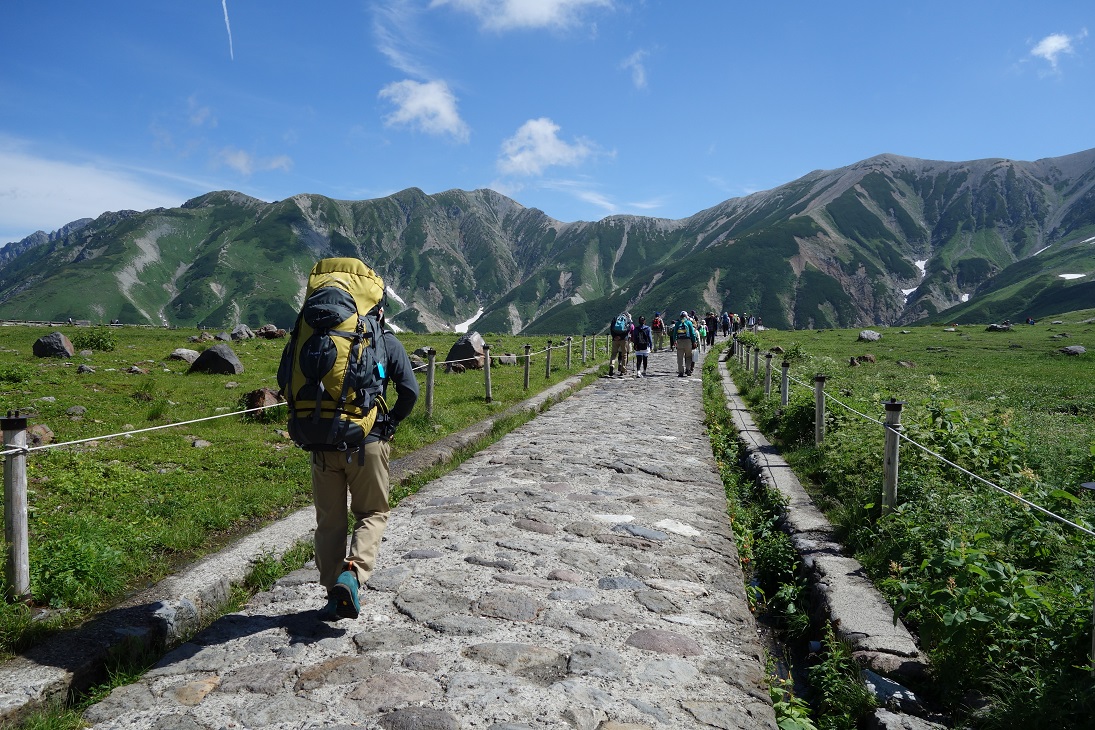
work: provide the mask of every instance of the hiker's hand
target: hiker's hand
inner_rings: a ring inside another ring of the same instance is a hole
[[[386,421],[382,426],[380,434],[383,440],[389,442],[393,441],[396,433],[397,426],[398,425],[391,421]]]

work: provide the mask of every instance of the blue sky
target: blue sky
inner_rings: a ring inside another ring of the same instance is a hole
[[[834,169],[882,153],[949,161],[1002,157],[1027,161],[1095,148],[1095,2],[968,0],[941,2],[734,2],[730,0],[430,0],[287,2],[279,0],[104,0],[93,2],[7,2],[0,11],[0,244],[110,210],[175,206],[210,190],[233,189],[270,202],[303,192],[354,200],[380,197],[414,186],[430,192],[490,187],[562,221],[593,220],[620,213],[682,218],[733,197],[781,185],[815,169]]]

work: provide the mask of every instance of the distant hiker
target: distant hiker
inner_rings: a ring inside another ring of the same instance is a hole
[[[622,312],[609,323],[609,333],[611,337],[610,364],[609,377],[613,375],[612,371],[614,362],[618,364],[618,376],[623,378],[629,355],[629,348],[631,333],[634,327],[630,313]]]
[[[655,352],[660,351],[664,348],[665,342],[665,333],[666,325],[659,312],[655,311],[651,325],[651,329],[653,334],[653,349]]]
[[[706,329],[706,343],[709,348],[714,346],[718,328],[718,318],[715,312],[711,311],[707,313],[704,321]]]
[[[703,351],[707,343],[708,335],[706,320],[699,320],[697,327],[697,331],[701,352]]]
[[[418,397],[418,385],[405,349],[384,321],[384,284],[381,277],[356,258],[328,258],[316,263],[309,276],[304,303],[282,356],[277,378],[289,407],[289,434],[297,444],[311,453],[311,477],[317,524],[314,536],[315,560],[328,601],[320,613],[321,620],[356,619],[360,612],[359,588],[371,575],[389,515],[389,471],[390,445],[399,423],[409,415]],[[354,522],[347,551],[347,492]],[[386,404],[387,383],[394,383],[397,399],[393,406]]]
[[[651,350],[653,339],[652,331],[650,326],[646,325],[645,317],[640,316],[637,324],[632,333],[631,337],[635,352],[635,377],[638,378],[644,377],[647,369],[649,355]]]
[[[675,346],[677,354],[677,361],[678,377],[684,377],[691,374],[694,366],[693,351],[698,344],[698,336],[694,326],[686,311],[681,311],[678,319],[673,325],[670,331],[671,344]]]
[[[749,315],[746,323],[746,327],[748,331],[755,332],[757,321],[755,315]]]
[[[730,333],[731,320],[728,312],[724,311],[720,318],[720,325],[723,338],[728,337]]]

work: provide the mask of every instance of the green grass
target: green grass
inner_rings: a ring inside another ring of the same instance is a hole
[[[50,427],[56,443],[86,440],[77,445],[32,452],[27,457],[30,539],[31,590],[37,611],[48,606],[58,610],[50,622],[30,622],[30,612],[18,605],[0,605],[0,652],[10,654],[113,603],[128,592],[153,583],[189,561],[220,548],[233,539],[311,503],[307,455],[287,440],[283,412],[260,419],[234,415],[185,425],[170,425],[241,411],[243,394],[263,386],[276,389],[275,374],[285,340],[252,340],[230,344],[246,369],[238,376],[187,374],[187,364],[166,358],[177,347],[203,348],[186,340],[197,331],[126,327],[103,331],[99,341],[113,348],[66,360],[34,358],[30,348],[49,328],[0,326],[0,412],[19,410],[31,423]],[[576,339],[569,373],[564,349],[553,351],[551,377],[545,375],[545,355],[533,355],[528,392],[523,387],[523,367],[492,367],[492,403],[486,403],[483,372],[436,373],[433,418],[425,416],[425,373],[418,374],[421,398],[393,441],[393,460],[493,415],[581,370],[581,338]],[[564,337],[525,338],[486,335],[492,354],[522,353],[526,341],[536,352]],[[409,352],[424,346],[434,347],[441,362],[457,336],[453,334],[405,335],[400,338]],[[411,488],[393,484],[394,501]],[[63,328],[67,333],[97,333],[96,329]],[[92,365],[95,373],[77,373],[79,364]],[[126,372],[135,364],[148,374]],[[81,416],[71,411],[76,405],[87,409]],[[203,448],[193,446],[198,439],[212,444]]]
[[[902,442],[897,507],[884,518],[881,509],[884,431],[881,427],[835,402],[882,421],[884,399],[904,401],[901,419],[906,435],[976,474],[1088,530],[1095,528],[1095,494],[1079,485],[1095,481],[1095,389],[1091,360],[1095,353],[1095,309],[1046,318],[1036,326],[1017,325],[1011,332],[987,332],[984,325],[882,329],[880,342],[857,342],[858,330],[760,332],[761,348],[782,347],[796,381],[788,407],[779,407],[779,357],[774,360],[773,393],[766,399],[763,392],[763,362],[759,378],[732,366],[732,372],[760,427],[783,449],[785,457],[829,517],[843,542],[858,558],[930,656],[934,681],[918,690],[976,728],[1082,728],[1095,711],[1095,689],[1090,672],[1095,539],[965,475],[906,442]],[[828,399],[825,442],[814,446],[812,378],[825,373]],[[1058,350],[1069,343],[1089,346],[1088,354],[1070,358]],[[877,362],[850,366],[849,359],[868,354]],[[977,697],[987,700],[987,709],[974,710]]]

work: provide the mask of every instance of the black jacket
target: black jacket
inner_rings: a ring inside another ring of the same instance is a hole
[[[393,332],[385,328],[382,336],[387,358],[385,365],[384,396],[390,409],[388,414],[380,414],[372,430],[365,440],[366,443],[378,440],[386,429],[396,426],[410,414],[417,400],[419,392],[418,383],[413,371],[413,367],[404,347]],[[397,399],[394,404],[387,401],[387,387],[390,382],[394,385]]]

